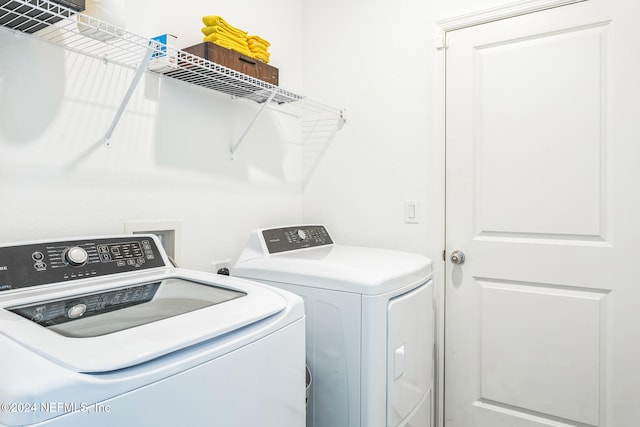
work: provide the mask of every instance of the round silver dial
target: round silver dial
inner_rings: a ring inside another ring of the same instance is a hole
[[[65,260],[69,265],[74,266],[81,266],[85,264],[88,259],[88,255],[85,249],[76,246],[71,248],[67,250],[64,256]]]

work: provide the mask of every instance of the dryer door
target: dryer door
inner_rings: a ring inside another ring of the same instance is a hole
[[[415,290],[391,299],[388,304],[387,393],[387,425],[394,427],[406,422],[405,426],[431,426],[431,398],[430,393],[433,376],[433,292],[432,280]]]

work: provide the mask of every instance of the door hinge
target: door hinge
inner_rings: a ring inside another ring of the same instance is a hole
[[[442,255],[443,262],[444,261],[446,261],[446,250],[447,249],[443,250]]]
[[[443,35],[444,36],[436,37],[435,42],[435,46],[437,50],[446,49],[448,46],[448,42],[447,37]]]

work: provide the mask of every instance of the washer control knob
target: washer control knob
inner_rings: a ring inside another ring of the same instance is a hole
[[[88,259],[88,255],[85,249],[76,246],[70,248],[65,252],[64,257],[65,261],[71,266],[75,267],[84,265]]]
[[[307,237],[307,235],[305,231],[301,229],[297,230],[297,232],[298,237],[302,240],[305,240]]]

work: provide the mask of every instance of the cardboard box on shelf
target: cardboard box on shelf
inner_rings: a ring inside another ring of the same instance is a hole
[[[164,34],[151,38],[151,40],[160,43],[160,47],[153,53],[149,63],[149,70],[160,72],[165,72],[176,69],[178,67],[177,52],[177,37],[170,34]]]

